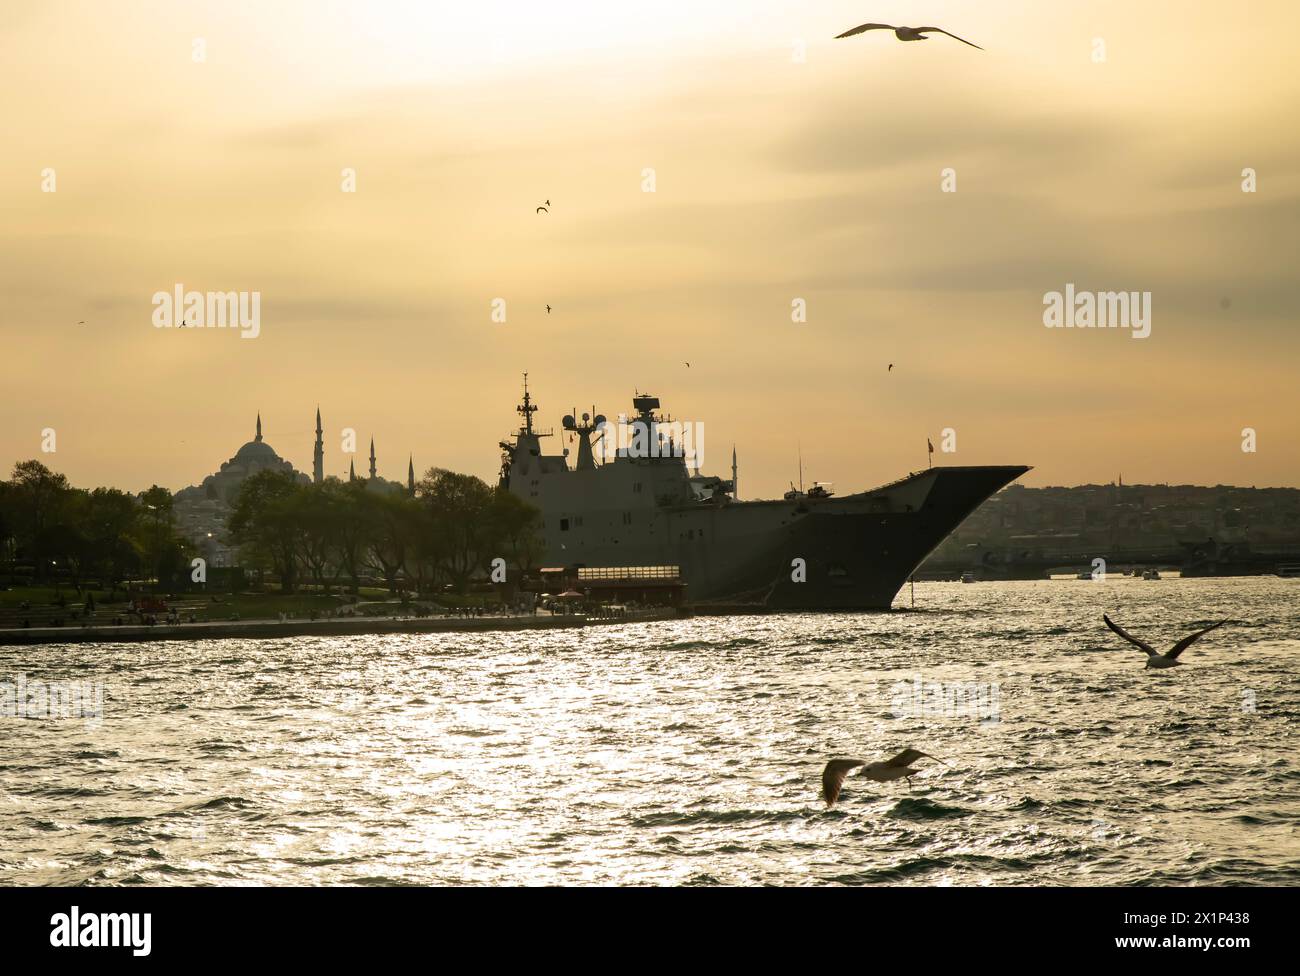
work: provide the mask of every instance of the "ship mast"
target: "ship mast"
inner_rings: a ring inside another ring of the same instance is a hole
[[[538,407],[532,404],[527,385],[527,372],[523,372],[524,383],[523,404],[516,407],[517,412],[521,414],[524,418],[524,424],[520,432],[531,435],[533,433],[532,422],[532,414],[538,410]]]

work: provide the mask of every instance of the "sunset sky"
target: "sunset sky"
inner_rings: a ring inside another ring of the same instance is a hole
[[[1029,486],[1106,481],[1300,486],[1300,257],[1299,4],[1288,1],[1220,5],[1179,2],[681,2],[629,3],[6,2],[0,30],[0,214],[3,374],[0,467],[35,456],[82,486],[196,485],[249,438],[260,410],[268,443],[310,473],[315,407],[324,414],[327,473],[346,473],[338,431],[357,430],[359,472],[372,435],[387,478],[438,465],[494,479],[526,369],[546,428],[575,407],[617,416],[637,389],[657,394],[676,419],[705,423],[705,470],[723,474],[737,445],[742,497],[777,496],[803,470],[844,493],[892,480],[926,464],[926,439],[954,427],[958,450],[936,464],[1032,463]],[[261,334],[153,328],[151,296],[186,289],[261,292]],[[1152,292],[1152,331],[1044,329],[1043,295],[1070,282],[1079,290]],[[941,26],[987,48],[982,52],[941,36],[905,45],[883,30],[837,41],[833,35],[864,21]],[[1258,431],[1258,453],[1241,452],[1242,427]],[[41,453],[42,429],[56,430],[57,452]],[[507,322],[491,321],[493,298],[506,299]],[[791,322],[793,299],[807,301],[807,322]],[[943,169],[956,170],[957,192],[941,192]],[[1258,192],[1241,192],[1246,167],[1257,171]],[[341,192],[344,168],[356,170],[356,193]]]

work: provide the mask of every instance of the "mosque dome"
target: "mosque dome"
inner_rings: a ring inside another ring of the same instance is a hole
[[[270,445],[259,439],[245,443],[236,453],[234,460],[239,463],[248,463],[264,464],[278,463],[280,459],[278,455]]]
[[[229,472],[242,477],[266,469],[274,470],[293,471],[291,464],[280,458],[274,449],[263,440],[260,415],[257,420],[256,434],[254,439],[242,445],[231,459],[220,467],[223,474]]]
[[[271,466],[279,466],[282,462],[278,455],[270,445],[264,442],[262,434],[260,413],[257,418],[255,439],[241,446],[229,463],[240,464],[246,467]]]

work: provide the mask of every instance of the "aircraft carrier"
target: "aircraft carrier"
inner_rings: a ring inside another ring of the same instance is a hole
[[[564,416],[563,429],[577,440],[577,461],[570,467],[568,453],[543,454],[542,439],[553,434],[533,427],[534,405],[525,382],[520,427],[509,441],[502,441],[501,485],[540,509],[548,567],[677,567],[691,605],[736,604],[771,610],[885,610],[924,557],[986,499],[1030,469],[1026,466],[940,466],[868,491],[838,497],[820,485],[806,492],[794,488],[779,500],[736,501],[735,456],[731,480],[691,473],[682,443],[666,436],[658,398],[638,394],[633,401],[635,413],[621,426],[634,432],[629,443],[610,450],[615,427],[600,415]],[[606,459],[601,464],[592,438]]]

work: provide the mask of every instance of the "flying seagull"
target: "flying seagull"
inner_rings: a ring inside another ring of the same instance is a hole
[[[939,759],[909,747],[888,761],[870,763],[860,759],[833,759],[828,762],[822,773],[822,796],[829,809],[838,799],[843,782],[850,771],[857,767],[865,767],[859,775],[873,781],[883,782],[913,776],[920,771],[910,765],[919,758],[929,758],[942,763]]]
[[[943,34],[975,48],[983,50],[983,48],[940,28],[931,26],[923,27],[908,27],[904,26],[896,27],[885,24],[868,23],[855,27],[835,37],[838,39],[853,36],[870,30],[879,29],[893,30],[898,40],[903,41],[921,41],[929,39],[924,35],[929,32],[935,32]]]
[[[546,306],[546,310],[549,315],[551,311],[551,307],[548,303]]]
[[[888,367],[887,372],[892,371],[893,365],[895,364],[890,363]]]
[[[1158,669],[1171,668],[1183,664],[1177,659],[1184,650],[1201,637],[1228,622],[1226,619],[1185,637],[1172,646],[1168,652],[1162,654],[1147,643],[1130,635],[1103,613],[1103,618],[1109,629],[1147,653],[1148,657],[1145,667]]]

